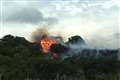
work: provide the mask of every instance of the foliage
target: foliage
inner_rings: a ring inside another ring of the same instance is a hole
[[[40,49],[36,49],[35,46],[35,44],[33,44],[21,37],[15,37],[11,35],[7,35],[0,40],[0,74],[1,80],[27,80],[31,79],[38,80],[55,80],[56,78],[60,80],[64,80],[64,79],[68,80],[70,78],[73,80],[114,80],[120,80],[120,68],[119,70],[120,64],[117,58],[117,56],[118,50],[107,50],[106,53],[105,53],[101,51],[102,54],[97,55],[93,53],[97,51],[94,50],[93,52],[91,52],[88,50],[87,49],[82,51],[79,55],[77,55],[70,57],[66,58],[63,60],[57,60],[50,58],[45,57],[47,56],[42,55],[42,53]],[[59,45],[57,46],[62,46],[60,45]]]

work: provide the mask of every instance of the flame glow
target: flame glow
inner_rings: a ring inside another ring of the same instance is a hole
[[[40,40],[40,44],[44,53],[47,54],[48,54],[49,50],[49,49],[51,45],[56,43],[56,41],[52,39],[46,38],[44,38]]]
[[[47,28],[42,28],[38,29],[32,34],[32,38],[33,42],[39,43],[40,47],[41,45],[42,52],[46,55],[49,53],[51,45],[54,44],[55,44],[59,42],[63,41],[63,38],[59,35],[54,34],[56,33],[52,34],[53,33],[49,32]],[[50,33],[51,33],[51,34],[50,35]]]

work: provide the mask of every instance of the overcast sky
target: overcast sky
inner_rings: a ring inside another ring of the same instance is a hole
[[[47,26],[50,31],[53,31],[58,33],[62,35],[67,38],[74,35],[80,35],[86,42],[88,47],[93,48],[120,48],[119,42],[120,40],[120,30],[119,26],[120,22],[119,23],[120,15],[120,10],[119,12],[120,6],[120,1],[118,0],[2,0],[0,5],[1,9],[0,12],[1,16],[0,23],[1,23],[0,30],[0,37],[3,37],[4,35],[11,34],[17,36],[22,36],[29,40],[30,40],[31,34],[34,31],[38,28],[40,28],[44,26]]]

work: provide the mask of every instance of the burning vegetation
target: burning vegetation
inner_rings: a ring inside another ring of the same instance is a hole
[[[56,44],[56,41],[52,39],[47,38],[47,36],[43,36],[40,41],[40,44],[44,53],[47,54],[49,51],[50,46],[51,48],[51,45]]]
[[[72,52],[76,53],[76,51],[78,51],[83,48],[85,47],[85,43],[83,39],[79,36],[74,36],[70,38],[69,39],[67,42],[64,42],[62,37],[60,36],[54,36],[48,32],[48,30],[43,28],[42,29],[38,29],[33,35],[32,37],[34,42],[35,43],[39,44],[40,48],[45,56],[46,55],[52,54],[54,58],[54,54],[56,56],[60,56],[62,54],[67,55],[71,55],[70,52]]]

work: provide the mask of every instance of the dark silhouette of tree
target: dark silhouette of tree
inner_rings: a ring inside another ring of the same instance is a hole
[[[68,51],[70,49],[68,47],[61,44],[53,44],[52,46],[51,44],[50,50],[51,52],[58,53],[64,53]]]
[[[74,44],[76,43],[80,43],[85,45],[85,41],[82,39],[83,38],[77,35],[75,36],[73,36],[69,38],[67,44],[71,43]]]
[[[15,37],[11,35],[8,35],[0,39],[0,76],[1,80],[26,80],[30,79],[51,80],[55,80],[58,75],[58,77],[59,79],[65,75],[67,80],[71,79],[75,80],[120,80],[120,63],[117,58],[118,58],[117,53],[118,55],[118,50],[100,50],[100,51],[89,49],[85,49],[80,52],[79,53],[78,55],[74,55],[63,60],[56,60],[52,58],[48,58],[45,56],[41,54],[43,54],[41,50],[39,45],[37,43],[33,43],[35,44],[29,42],[22,37]],[[67,47],[60,44],[55,44],[51,46],[51,52],[58,52],[65,53],[68,48]],[[76,43],[77,38],[75,37],[72,42],[71,38],[70,41],[70,42],[74,43],[74,39]]]

